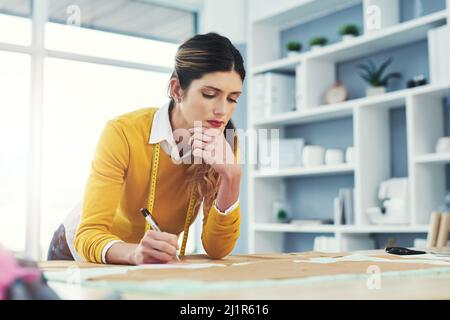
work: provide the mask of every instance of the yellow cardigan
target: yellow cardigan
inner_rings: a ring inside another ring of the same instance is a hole
[[[87,261],[102,264],[102,250],[110,241],[121,240],[130,243],[139,243],[145,232],[145,221],[139,211],[140,207],[146,207],[148,202],[152,152],[152,146],[148,143],[153,119],[156,108],[146,108],[123,115],[109,121],[105,127],[98,144],[85,191],[81,219],[75,237],[74,245],[77,252]],[[153,214],[162,231],[179,235],[183,230],[189,199],[187,175],[188,164],[175,165],[165,152],[161,152],[159,165]],[[201,236],[204,249],[210,258],[221,258],[229,254],[235,245],[240,233],[241,210],[239,206],[227,215],[222,215],[213,207],[204,209],[203,227]]]

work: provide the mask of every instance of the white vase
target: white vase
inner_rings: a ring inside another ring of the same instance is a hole
[[[355,38],[355,35],[350,34],[346,34],[342,36],[342,40],[345,41],[350,41]]]
[[[382,94],[384,94],[386,92],[386,88],[384,86],[376,87],[370,86],[366,88],[366,96],[368,97],[377,95]]]
[[[436,153],[446,153],[450,152],[450,137],[442,137],[440,138],[439,138],[436,144]]]
[[[323,45],[313,45],[312,47],[311,45],[311,50],[314,51],[319,49],[323,47]]]
[[[346,148],[346,152],[345,157],[346,163],[350,164],[354,164],[355,152],[355,150],[353,146]]]
[[[322,146],[316,146],[310,145],[304,147],[302,153],[302,163],[304,167],[311,167],[320,166],[324,164],[324,160],[325,150]]]
[[[325,155],[325,164],[329,166],[338,165],[343,163],[344,161],[344,154],[342,150],[338,149],[327,149]]]
[[[300,52],[298,51],[288,51],[288,57],[291,57],[299,55]]]

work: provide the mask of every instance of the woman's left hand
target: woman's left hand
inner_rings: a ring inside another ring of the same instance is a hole
[[[191,146],[192,154],[194,157],[194,164],[198,161],[202,161],[207,164],[211,165],[214,170],[221,176],[225,178],[233,178],[240,175],[240,166],[230,145],[226,139],[222,131],[212,128],[196,127],[189,129],[191,136],[189,143]]]

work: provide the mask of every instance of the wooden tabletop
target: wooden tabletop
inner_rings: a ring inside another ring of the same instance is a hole
[[[121,294],[121,299],[199,299],[203,300],[220,299],[224,300],[233,299],[276,299],[375,299],[450,299],[450,272],[440,274],[430,275],[403,275],[398,277],[381,275],[378,279],[380,284],[374,287],[368,283],[370,275],[356,279],[334,279],[315,282],[305,282],[298,284],[257,286],[257,288],[245,287],[239,289],[203,292],[172,293],[163,297],[159,294],[153,293],[140,294],[127,292]],[[114,298],[114,291],[107,289],[97,289],[78,285],[59,282],[49,282],[49,284],[62,299],[99,299]],[[72,267],[83,268],[108,268],[112,266],[85,263],[53,261],[39,263],[40,268],[45,271],[52,271],[65,270]],[[229,256],[228,261],[237,261],[253,255]],[[367,251],[363,253],[374,256],[382,256],[385,252],[379,251]],[[195,261],[205,261],[204,256],[190,256]]]

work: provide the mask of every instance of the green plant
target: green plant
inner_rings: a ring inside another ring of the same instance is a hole
[[[378,69],[371,59],[365,64],[358,64],[357,67],[363,71],[360,75],[362,79],[363,79],[369,84],[376,87],[386,86],[389,80],[396,78],[400,78],[403,76],[397,72],[393,72],[386,74],[388,75],[383,76],[383,74],[386,69],[392,62],[392,58],[391,57],[384,61]]]
[[[344,24],[346,25],[342,25],[339,31],[339,34],[342,35],[351,35],[358,36],[359,34],[359,29],[357,25],[353,24]]]
[[[283,222],[288,220],[288,214],[286,210],[282,209],[280,209],[277,214],[277,217],[279,221],[283,221]]]
[[[314,37],[316,38],[312,38],[309,42],[310,46],[318,45],[321,46],[326,45],[328,41],[327,38],[323,37]]]
[[[287,50],[290,51],[297,51],[297,52],[301,51],[302,47],[302,44],[300,42],[296,41],[289,41],[286,45]]]

